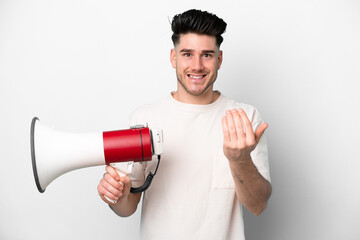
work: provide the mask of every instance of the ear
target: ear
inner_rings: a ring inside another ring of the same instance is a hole
[[[221,50],[219,50],[218,59],[218,63],[217,70],[219,70],[221,66],[223,58],[223,51]]]
[[[172,50],[171,48],[170,57],[170,61],[172,65],[173,68],[176,69],[176,51],[174,47]]]

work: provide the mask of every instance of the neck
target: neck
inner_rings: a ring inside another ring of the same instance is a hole
[[[220,94],[220,92],[211,90],[209,89],[211,91],[207,91],[203,94],[199,96],[196,96],[188,94],[182,93],[182,92],[178,90],[176,91],[171,93],[174,98],[175,99],[180,102],[191,104],[204,105],[210,104],[214,102],[219,98]]]

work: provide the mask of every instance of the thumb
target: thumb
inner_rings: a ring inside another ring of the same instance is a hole
[[[256,143],[258,143],[261,137],[265,131],[268,127],[268,124],[266,123],[264,123],[259,126],[258,127],[255,132],[255,137]]]
[[[125,196],[129,194],[130,192],[131,186],[132,188],[132,183],[129,177],[127,175],[126,177],[122,177],[120,181],[124,184],[123,193]]]

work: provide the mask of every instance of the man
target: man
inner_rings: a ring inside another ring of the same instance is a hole
[[[251,106],[234,102],[212,88],[217,77],[217,73],[222,63],[223,56],[220,47],[223,39],[221,34],[225,32],[226,24],[223,20],[212,14],[197,10],[189,10],[174,17],[172,23],[174,49],[170,53],[171,65],[176,69],[177,81],[177,90],[158,102],[138,108],[131,117],[130,124],[148,123],[149,126],[164,129],[164,152],[159,170],[150,187],[144,194],[142,210],[141,235],[143,239],[244,239],[242,208],[244,206],[255,215],[259,215],[265,208],[271,192],[266,140],[262,136],[268,125],[262,121],[257,110]],[[129,194],[130,186],[141,186],[148,172],[153,172],[158,161],[152,161],[145,164],[137,164],[131,176],[120,178],[112,167],[106,166],[107,172],[98,186],[99,195],[119,216],[128,216],[135,212],[142,194]],[[105,196],[118,202],[114,204],[108,201]]]

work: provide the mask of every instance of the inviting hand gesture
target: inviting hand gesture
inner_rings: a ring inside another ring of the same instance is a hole
[[[222,124],[224,136],[224,140],[223,149],[225,155],[229,161],[247,161],[252,158],[250,158],[250,154],[255,148],[265,130],[268,126],[267,123],[264,123],[259,126],[254,133],[252,126],[246,114],[243,109],[239,108],[226,111],[226,115],[222,119]]]

